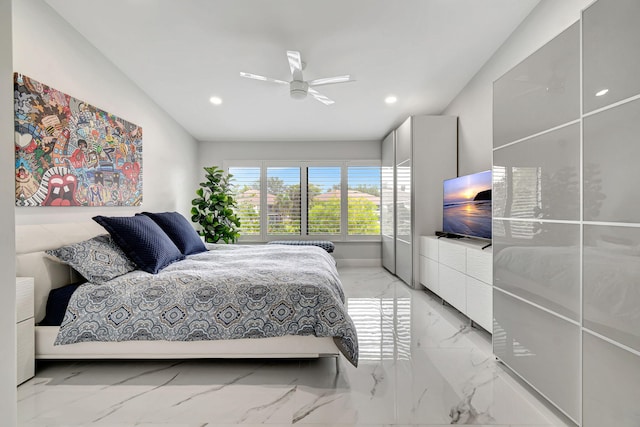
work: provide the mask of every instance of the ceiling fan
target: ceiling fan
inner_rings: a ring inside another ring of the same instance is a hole
[[[349,75],[345,75],[326,78],[321,78],[308,81],[304,81],[302,72],[306,64],[302,62],[300,52],[296,51],[287,51],[287,56],[291,72],[292,78],[290,82],[245,72],[240,72],[240,76],[247,78],[269,82],[289,85],[290,96],[295,99],[304,99],[308,95],[321,102],[326,105],[332,105],[335,101],[318,92],[314,87],[324,85],[356,81]]]

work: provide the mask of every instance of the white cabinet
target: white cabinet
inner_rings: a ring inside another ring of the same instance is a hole
[[[423,262],[419,255],[419,236],[442,228],[442,181],[456,176],[457,158],[457,118],[453,116],[428,116],[411,116],[385,138],[382,143],[382,189],[381,193],[382,255],[382,265],[409,285],[417,288],[421,274],[420,266]]]
[[[449,303],[461,312],[466,314],[467,308],[466,278],[465,274],[450,267],[445,264],[440,263],[439,270],[440,296]]]
[[[476,279],[470,276],[466,276],[466,300],[467,302],[465,314],[471,319],[488,331],[492,333],[493,313],[493,290],[491,285]]]
[[[420,236],[420,283],[438,295],[487,331],[492,332],[493,311],[492,264],[492,251],[490,247],[483,249],[487,242],[464,240],[439,239],[434,236]]]
[[[18,385],[33,377],[35,373],[35,335],[34,312],[34,279],[30,277],[16,277],[16,325],[17,331],[16,335],[17,345],[17,376],[16,380]]]
[[[421,284],[422,284],[435,293],[439,294],[439,266],[438,262],[432,259],[426,257],[420,254],[420,273],[419,280]]]

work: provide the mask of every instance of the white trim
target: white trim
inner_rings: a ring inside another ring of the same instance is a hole
[[[380,258],[370,259],[343,259],[337,258],[336,260],[338,269],[345,267],[382,267],[382,261]]]
[[[340,225],[341,237],[345,240],[349,238],[348,229],[348,190],[349,192],[348,183],[348,166],[346,163],[341,166],[340,187],[340,206],[341,210],[340,219]]]
[[[308,202],[308,171],[309,165],[305,165],[304,167],[300,167],[300,232],[300,236],[308,236],[308,213],[309,209]],[[303,188],[303,183],[305,184],[304,189]],[[306,234],[302,233],[306,230]]]
[[[364,242],[381,242],[382,240],[382,235],[347,235],[345,239],[341,240],[341,242],[345,243]]]
[[[523,142],[530,140],[535,138],[552,132],[581,122],[580,118],[568,122],[537,133],[514,141],[493,148],[493,151],[504,148]]]
[[[584,283],[583,279],[584,251],[584,106],[583,47],[583,11],[581,11],[579,22],[579,105],[580,112],[579,131],[579,216],[580,223],[579,234],[579,305],[578,309],[581,332],[578,337],[579,343],[579,392],[580,411],[579,416],[582,422],[584,419],[584,403],[583,399],[584,391],[584,356],[583,335],[582,331],[584,328]]]
[[[620,106],[640,99],[640,94],[638,94],[605,106],[584,114],[582,118],[586,118],[599,113],[615,108]]]
[[[581,329],[586,333],[603,340],[610,344],[611,344],[623,350],[625,350],[637,356],[640,356],[640,350],[635,349],[619,342],[605,336],[588,328],[584,327]]]
[[[360,166],[361,167],[381,167],[382,164],[380,159],[375,159],[377,160],[353,160],[343,161],[348,167],[351,166],[356,167]]]
[[[86,342],[64,345],[53,345],[60,328],[55,326],[35,326],[35,359],[144,359],[235,358],[301,358],[338,357],[339,351],[332,337],[298,336],[291,335],[256,339],[249,338],[225,340],[179,341],[165,341],[161,340],[145,341],[97,342]]]
[[[580,225],[581,224],[579,220],[562,220],[548,219],[530,218],[508,217],[494,217],[493,220],[505,221],[514,222],[532,222],[547,223],[570,224]]]
[[[636,228],[640,227],[640,223],[627,223],[615,222],[595,221],[584,221],[584,225],[610,226],[617,227],[631,227]]]
[[[581,327],[581,321],[572,319],[536,303],[523,298],[515,294],[494,285],[493,288],[498,291],[511,297],[545,312],[563,320],[567,321],[575,326]]]
[[[248,160],[236,160],[238,161],[232,160],[224,160],[222,169],[226,172],[228,173],[229,167],[261,167],[262,162],[260,161]]]

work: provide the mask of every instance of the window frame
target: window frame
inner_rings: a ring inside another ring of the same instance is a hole
[[[381,234],[373,235],[348,235],[348,171],[350,166],[363,167],[381,167],[381,160],[337,160],[315,161],[245,160],[223,160],[223,168],[228,174],[229,168],[240,167],[260,167],[260,235],[241,235],[238,242],[266,242],[278,240],[330,240],[336,242],[376,242],[381,241]],[[271,167],[293,167],[300,168],[301,210],[301,217],[300,221],[301,235],[277,235],[268,233],[267,202],[267,169]],[[341,211],[340,234],[316,234],[310,235],[301,233],[307,233],[308,217],[308,205],[307,190],[308,180],[307,167],[340,167],[341,173],[340,185],[341,189]]]

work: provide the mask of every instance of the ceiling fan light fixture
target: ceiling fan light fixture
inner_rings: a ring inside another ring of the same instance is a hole
[[[290,96],[294,99],[302,99],[306,98],[308,91],[308,84],[305,82],[296,80],[290,81]]]
[[[331,105],[336,102],[315,90],[314,87],[325,85],[350,82],[354,81],[351,75],[344,75],[305,81],[302,72],[306,65],[301,58],[300,52],[296,51],[287,51],[287,56],[290,68],[292,80],[289,82],[282,80],[246,72],[240,72],[240,76],[245,78],[273,83],[281,84],[290,86],[290,97],[294,99],[305,99],[308,95],[325,105]]]

